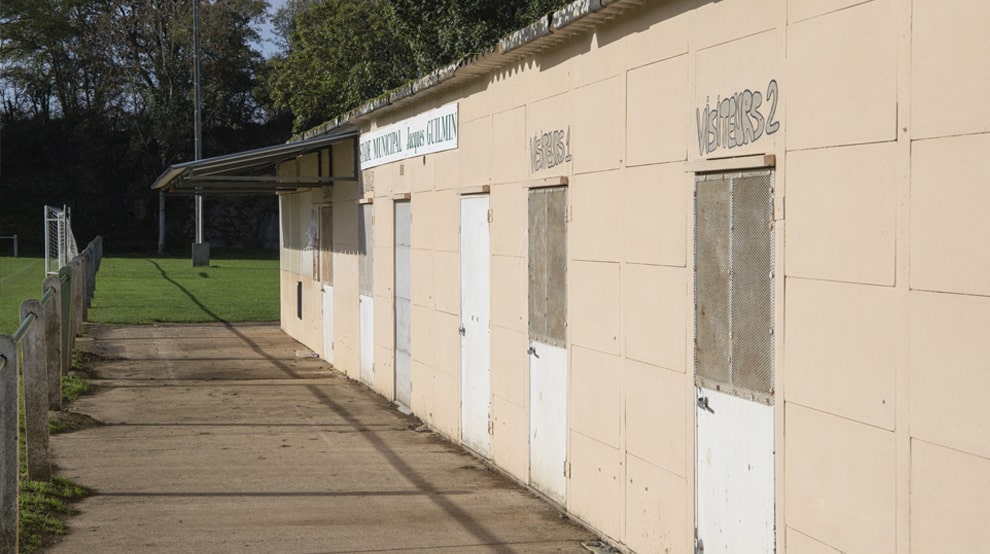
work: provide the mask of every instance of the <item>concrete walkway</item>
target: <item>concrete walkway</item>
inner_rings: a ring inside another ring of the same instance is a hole
[[[557,511],[432,432],[417,432],[418,422],[395,411],[385,400],[333,371],[273,325],[88,326],[94,352],[107,358],[92,365],[96,393],[79,399],[72,408],[105,424],[51,438],[58,472],[95,492],[74,507],[80,512],[69,519],[68,533],[50,552],[120,553],[147,552],[394,552],[507,553],[586,552],[580,542],[594,540],[593,534],[560,517]]]

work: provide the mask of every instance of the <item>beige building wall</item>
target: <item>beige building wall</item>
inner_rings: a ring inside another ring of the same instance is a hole
[[[717,169],[726,158],[773,154],[775,187],[775,438],[776,539],[778,552],[977,552],[990,550],[986,513],[990,513],[990,410],[980,394],[989,384],[990,269],[989,166],[982,161],[990,145],[990,107],[979,100],[990,79],[987,35],[990,7],[976,0],[952,3],[902,0],[654,1],[462,87],[420,94],[420,101],[371,117],[361,128],[366,133],[451,102],[459,103],[459,148],[363,170],[360,182],[333,185],[336,367],[356,376],[358,369],[356,218],[359,198],[373,198],[375,235],[375,391],[394,398],[394,201],[410,198],[412,217],[412,406],[415,415],[454,441],[460,440],[459,261],[459,198],[488,186],[491,204],[491,460],[522,483],[529,480],[529,415],[527,187],[543,179],[568,180],[568,446],[567,511],[616,543],[634,552],[693,552],[695,439],[693,232],[694,174]],[[324,201],[314,192],[281,197],[283,328],[319,352],[322,339],[319,307],[295,314],[295,282],[304,281],[304,299],[316,298],[318,283],[307,281],[305,241],[310,204]],[[703,111],[744,90],[762,93],[765,124],[779,123],[776,132],[730,148],[698,129]],[[567,159],[553,167],[533,167],[531,139],[556,130],[568,133]],[[334,158],[334,175],[349,171],[343,151]],[[312,172],[312,165],[281,168]]]

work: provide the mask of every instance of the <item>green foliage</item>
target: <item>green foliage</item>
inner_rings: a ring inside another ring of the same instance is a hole
[[[275,106],[291,110],[295,116],[294,127],[298,131],[341,114],[404,83],[469,54],[480,52],[493,45],[503,36],[570,2],[561,0],[293,0],[275,18],[277,28],[286,38],[288,48],[285,55],[272,61],[271,88]]]
[[[287,55],[274,61],[272,93],[276,105],[290,109],[295,116],[295,129],[302,129],[342,112],[401,84],[416,76],[413,55],[408,43],[401,39],[386,14],[388,7],[386,0],[322,0],[296,15],[289,38],[290,49]]]
[[[88,494],[86,490],[67,479],[62,477],[54,477],[52,483],[33,481],[22,481],[20,485],[19,507],[20,547],[22,552],[34,552],[40,550],[50,538],[64,533],[63,518],[71,514],[69,503],[81,499]]]
[[[553,11],[570,3],[570,0],[389,0],[397,32],[407,40],[416,57],[417,68],[423,75],[440,66],[451,63],[466,55],[478,53],[495,44],[502,37],[535,21]]]
[[[71,376],[62,376],[62,395],[63,403],[69,403],[75,400],[81,395],[92,391],[94,387],[90,381],[79,377]]]
[[[104,258],[97,280],[97,291],[87,317],[92,322],[115,324],[132,324],[161,322],[256,321],[277,321],[279,317],[279,261],[271,259],[241,260],[214,259],[208,268],[192,267],[189,258]]]

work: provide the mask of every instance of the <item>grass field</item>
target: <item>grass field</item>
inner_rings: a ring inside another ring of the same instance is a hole
[[[279,288],[278,259],[213,259],[210,267],[193,268],[189,258],[104,258],[97,279],[97,290],[90,309],[88,320],[99,323],[134,324],[163,322],[254,321],[277,321],[279,317]],[[44,260],[39,258],[0,258],[0,333],[12,334],[19,324],[19,305],[25,298],[40,298],[44,272]]]
[[[193,267],[190,258],[105,258],[97,276],[97,290],[87,318],[93,322],[119,324],[133,324],[163,322],[197,322],[220,321],[232,322],[255,321],[277,321],[279,317],[279,262],[275,259],[213,259],[210,267]]]
[[[19,308],[22,301],[29,298],[39,299],[42,292],[42,284],[45,277],[44,272],[44,258],[8,257],[0,257],[0,333],[11,334],[17,329],[19,322]]]

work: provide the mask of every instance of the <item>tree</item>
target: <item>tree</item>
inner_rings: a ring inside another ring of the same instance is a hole
[[[323,0],[296,14],[289,35],[290,48],[286,55],[274,60],[272,88],[276,105],[290,109],[295,117],[295,129],[303,129],[340,113],[403,83],[416,75],[410,46],[398,37],[389,19],[383,16],[388,8],[385,0]]]
[[[466,55],[478,53],[495,44],[501,37],[526,25],[569,3],[571,0],[388,0],[396,31],[407,40],[415,54],[418,72],[425,74],[443,65],[451,63]]]
[[[154,245],[155,198],[148,186],[167,165],[193,159],[192,0],[3,0],[0,4],[0,24],[4,25],[0,48],[0,82],[3,179],[0,188],[5,212],[19,214],[0,221],[0,227],[17,224],[14,220],[24,214],[20,229],[35,227],[41,203],[67,203],[76,207],[76,226],[85,226],[89,217],[100,216],[91,227],[118,248],[131,249]],[[268,68],[252,46],[258,38],[252,25],[265,16],[267,0],[201,0],[204,154],[212,156],[282,141],[289,130],[271,107],[266,88]],[[176,212],[169,214],[170,234],[185,233],[193,212],[182,202],[172,202]],[[4,227],[0,232],[17,232]]]
[[[439,67],[494,45],[499,38],[568,3],[564,0],[292,0],[275,15],[276,29],[287,38],[287,53],[273,61],[272,94],[277,106],[291,110],[295,116],[295,129],[300,130],[329,119]]]

